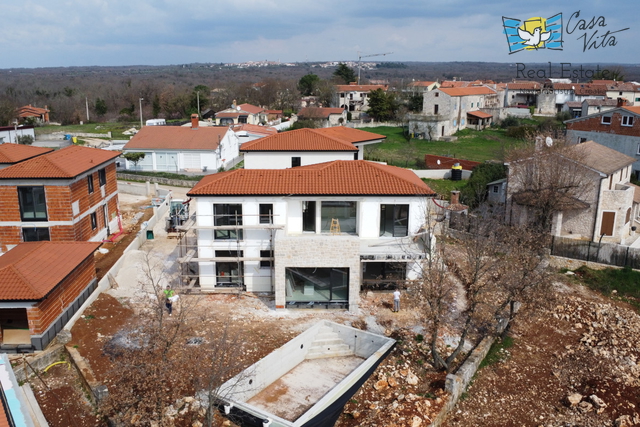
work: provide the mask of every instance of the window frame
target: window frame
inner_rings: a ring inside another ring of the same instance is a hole
[[[87,177],[88,194],[93,194],[95,190],[93,180],[93,174],[89,174]]]
[[[104,168],[103,168],[98,171],[99,181],[99,186],[101,187],[106,185],[107,181],[106,173],[106,169]]]
[[[272,266],[272,261],[270,260],[264,261],[266,260],[260,260],[259,263],[260,263],[259,267],[262,268],[269,268],[269,270]],[[271,255],[272,251],[270,250],[260,250],[260,257],[262,258],[267,257],[271,258],[273,256]]]
[[[20,212],[21,221],[48,221],[48,216],[46,198],[46,192],[44,186],[17,186],[18,195],[18,199]],[[35,192],[37,190],[41,190],[42,196],[44,200],[44,217],[37,217],[37,198]],[[27,202],[25,199],[27,195],[31,195],[31,199],[33,218],[25,217],[25,205]]]
[[[611,125],[612,120],[612,116],[602,116],[601,120],[601,124],[610,125]],[[608,119],[608,121],[605,121],[605,119]]]
[[[292,156],[291,159],[291,167],[297,167],[301,166],[301,157],[299,156]]]
[[[379,209],[380,217],[379,236],[382,237],[389,233],[391,237],[407,237],[409,233],[410,204],[406,203],[394,204],[381,203]],[[387,230],[385,226],[389,220],[390,219],[392,223],[391,230]]]
[[[623,115],[622,117],[621,124],[622,126],[631,127],[633,126],[634,118],[634,116],[627,115]]]
[[[243,207],[242,203],[218,203],[213,204],[214,220],[214,226],[238,226],[237,235],[233,229],[226,230],[214,229],[214,240],[243,240],[243,230],[241,227],[243,224]],[[236,222],[236,218],[238,218],[237,224]]]
[[[259,223],[262,224],[273,224],[273,203],[260,203],[259,206]],[[265,208],[269,210],[267,212],[263,212]]]
[[[97,214],[94,210],[94,212],[90,214],[90,219],[92,231],[97,229]]]
[[[51,241],[50,235],[50,231],[49,227],[22,227],[22,238],[23,242]],[[35,239],[28,239],[25,233],[32,230],[36,230],[37,234],[35,237],[38,237]],[[46,238],[41,238],[45,236],[42,232],[46,230]]]

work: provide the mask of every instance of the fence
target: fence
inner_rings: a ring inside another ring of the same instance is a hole
[[[640,269],[640,249],[615,244],[586,241],[554,236],[552,242],[551,251],[551,255],[616,266],[622,267],[626,266],[635,269]]]

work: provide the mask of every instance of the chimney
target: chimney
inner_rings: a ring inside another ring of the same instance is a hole
[[[459,204],[459,199],[460,191],[454,190],[451,191],[451,196],[450,205],[454,205]]]
[[[617,98],[617,107],[627,106],[627,102],[625,98]]]
[[[199,125],[199,118],[198,114],[192,114],[191,117],[191,125],[192,129],[198,129]]]

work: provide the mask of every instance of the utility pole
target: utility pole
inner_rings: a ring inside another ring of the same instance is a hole
[[[199,91],[197,91],[197,106],[198,116],[200,119],[200,106],[199,95]]]
[[[360,82],[361,62],[361,58],[372,57],[381,56],[385,56],[391,54],[393,54],[393,52],[382,53],[366,55],[361,55],[359,50],[358,53],[358,76],[357,83],[359,86]]]
[[[86,111],[87,121],[88,123],[90,119],[89,115],[88,100],[88,99],[89,98],[85,97],[86,105]]]
[[[143,126],[143,121],[142,108],[142,104],[143,98],[139,98],[139,102],[140,116],[140,123],[141,129]]]

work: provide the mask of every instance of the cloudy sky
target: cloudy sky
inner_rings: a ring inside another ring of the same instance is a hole
[[[636,63],[640,62],[640,14],[635,4],[620,0],[514,1],[442,0],[437,2],[426,0],[214,0],[209,2],[162,0],[20,0],[1,0],[3,16],[0,37],[0,68],[108,65],[153,65],[266,60],[288,62],[343,60],[356,60],[358,54],[393,53],[381,59],[391,61],[451,61]],[[533,17],[549,17],[563,13],[564,46],[562,51],[524,51],[509,55],[506,37],[503,33],[503,16],[523,20]],[[607,26],[596,25],[593,29],[580,29],[580,18],[586,28],[592,19]],[[580,17],[570,16],[579,10]],[[585,50],[584,44],[595,46]]]

